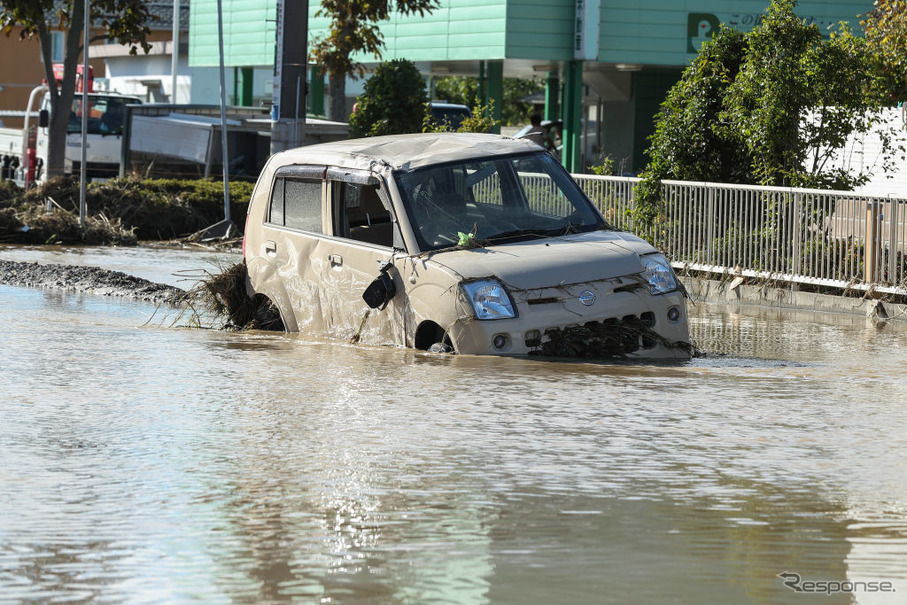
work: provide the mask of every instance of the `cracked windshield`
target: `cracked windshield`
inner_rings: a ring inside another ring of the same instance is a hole
[[[603,226],[603,222],[572,181],[553,169],[554,160],[550,155],[541,153],[493,161],[456,163],[410,171],[398,175],[397,180],[407,204],[422,251],[457,246],[461,240],[494,243],[596,230]]]

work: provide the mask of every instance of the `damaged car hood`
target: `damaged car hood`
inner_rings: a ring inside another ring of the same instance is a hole
[[[597,231],[588,233],[538,239],[527,241],[469,249],[441,251],[431,256],[433,261],[454,271],[466,279],[495,276],[507,284],[519,289],[530,289],[588,282],[639,273],[644,270],[638,255],[657,252],[652,246],[640,239],[627,233],[614,231]]]

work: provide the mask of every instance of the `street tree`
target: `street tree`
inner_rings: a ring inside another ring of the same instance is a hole
[[[713,39],[705,43],[696,59],[683,73],[680,80],[669,92],[657,117],[654,135],[650,139],[650,146],[647,152],[651,159],[646,171],[662,178],[693,181],[713,181],[733,183],[751,183],[752,179],[745,147],[727,133],[722,120],[723,102],[729,85],[736,77],[744,60],[746,48],[745,34],[735,29],[721,28]]]
[[[424,16],[439,6],[438,0],[397,0],[394,4],[388,0],[321,0],[321,6],[315,16],[330,18],[330,24],[326,35],[314,41],[310,51],[310,59],[329,74],[329,119],[337,121],[346,121],[345,88],[347,77],[360,78],[365,73],[362,65],[353,59],[354,55],[361,52],[371,55],[377,60],[381,59],[381,51],[384,46],[379,27],[379,22],[388,20],[392,11],[405,15],[415,15]]]
[[[835,159],[851,134],[868,132],[880,119],[878,90],[864,38],[855,37],[844,25],[838,33],[825,38],[815,24],[808,24],[794,13],[795,0],[773,0],[760,25],[747,35],[746,55],[740,71],[726,91],[722,116],[728,135],[746,148],[754,182],[763,185],[850,189],[867,179],[869,175],[832,167]]]
[[[349,118],[350,134],[354,137],[374,136],[420,132],[429,99],[427,94],[425,82],[414,63],[403,58],[379,64],[372,76],[365,82],[363,94],[358,98],[356,110]]]
[[[0,27],[8,36],[18,27],[22,39],[38,38],[51,105],[48,154],[46,170],[49,177],[60,176],[64,171],[67,127],[75,94],[76,75],[82,49],[85,0],[4,0],[0,5]],[[147,3],[141,0],[91,0],[90,5],[92,26],[102,32],[92,39],[107,39],[130,47],[131,54],[136,54],[140,46],[146,53],[151,47],[145,40],[150,31],[145,24],[150,18]],[[53,70],[51,32],[55,28],[62,29],[66,35],[64,50],[62,81],[58,86]]]
[[[658,182],[663,179],[716,181],[737,183],[847,189],[865,182],[869,174],[848,172],[834,167],[834,160],[851,133],[865,133],[879,121],[880,102],[878,81],[870,67],[865,39],[853,35],[845,28],[825,38],[815,24],[808,24],[794,14],[795,0],[773,0],[760,24],[752,31],[744,34],[722,26],[669,93],[656,118],[656,129],[647,152],[651,160],[644,172],[639,199],[654,205],[658,197]],[[644,221],[652,219],[652,206],[643,206]]]
[[[873,10],[861,16],[861,26],[870,51],[877,60],[880,75],[889,93],[889,98],[895,101],[904,99],[907,94],[907,0],[876,0]]]

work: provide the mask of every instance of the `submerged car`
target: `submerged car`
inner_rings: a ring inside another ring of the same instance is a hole
[[[534,143],[495,135],[444,133],[387,136],[314,145],[274,154],[261,173],[250,201],[243,244],[248,294],[277,308],[286,330],[365,343],[469,354],[650,358],[687,358],[691,356],[685,295],[667,259],[644,240],[610,226],[562,166]]]

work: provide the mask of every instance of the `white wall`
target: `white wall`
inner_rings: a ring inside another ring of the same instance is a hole
[[[191,98],[191,84],[194,70],[188,67],[188,57],[181,57],[178,64],[177,91],[176,100],[172,101],[171,55],[137,55],[139,56],[105,57],[106,76],[110,90],[138,96],[149,102],[189,103]],[[159,94],[152,95],[155,81],[160,83]],[[143,82],[152,84],[151,88]]]
[[[883,158],[883,143],[880,133],[884,130],[890,129],[893,133],[892,147],[902,146],[907,150],[907,132],[904,119],[903,108],[890,108],[884,113],[885,122],[864,135],[855,135],[850,137],[833,166],[846,169],[853,173],[861,171],[870,171],[874,173],[868,182],[863,186],[856,188],[857,192],[880,196],[894,196],[907,198],[907,170],[904,159],[895,162],[895,171],[888,173],[882,172]]]

